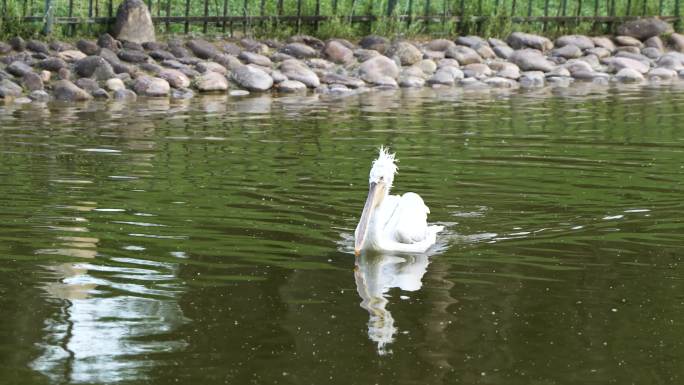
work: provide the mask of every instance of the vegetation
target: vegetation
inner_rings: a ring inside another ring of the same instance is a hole
[[[187,26],[188,33],[248,34],[257,37],[280,37],[297,33],[309,33],[324,37],[356,37],[370,32],[389,36],[448,35],[474,33],[490,36],[503,36],[515,29],[554,34],[573,32],[608,31],[614,26],[609,23],[597,24],[591,21],[567,20],[560,22],[526,21],[516,20],[524,17],[555,16],[583,17],[606,16],[674,15],[683,13],[678,3],[682,0],[424,0],[146,0],[154,17],[183,17],[187,14],[192,17],[214,17],[231,16],[241,18],[230,22],[206,22],[195,20]],[[15,34],[30,35],[40,32],[42,22],[26,23],[21,22],[23,16],[44,17],[46,2],[38,0],[1,0],[3,9],[0,25],[0,35],[6,36]],[[91,17],[108,17],[113,15],[122,0],[73,0],[70,10],[70,0],[52,0],[55,18],[71,16],[83,21]],[[106,29],[107,24],[81,24],[57,25],[54,32],[58,36],[81,34],[92,35]],[[176,20],[168,24],[164,20],[157,22],[160,33],[176,34],[186,32],[186,23]],[[335,15],[328,20],[317,21],[305,18],[313,15]],[[373,15],[374,19],[357,20],[352,17]],[[456,21],[452,16],[459,16],[462,20]],[[304,17],[298,21],[297,15]]]

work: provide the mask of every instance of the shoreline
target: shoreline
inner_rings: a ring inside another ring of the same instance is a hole
[[[343,39],[320,40],[308,35],[293,36],[285,41],[244,39],[238,40],[171,39],[164,42],[137,43],[117,40],[105,33],[96,41],[82,39],[73,44],[56,41],[49,43],[16,37],[0,44],[0,99],[7,103],[81,102],[94,99],[130,102],[140,97],[188,99],[200,94],[224,94],[234,96],[253,94],[301,95],[312,94],[345,96],[376,89],[414,88],[523,89],[567,87],[574,83],[591,83],[595,84],[673,82],[684,80],[684,35],[644,27],[629,35],[592,37],[583,35],[565,35],[554,40],[538,35],[514,32],[505,40],[462,35],[449,40],[444,38],[420,42],[390,39],[372,35],[353,43]]]

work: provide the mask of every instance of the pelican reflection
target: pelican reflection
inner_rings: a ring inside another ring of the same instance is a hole
[[[422,278],[426,272],[429,261],[427,254],[409,255],[395,255],[364,253],[356,259],[355,276],[357,291],[362,299],[360,306],[369,312],[368,333],[369,339],[377,344],[378,353],[382,355],[391,353],[389,346],[394,340],[394,336],[398,331],[391,313],[387,308],[389,302],[387,293],[393,288],[397,288],[401,290],[410,292],[419,290],[422,286]]]

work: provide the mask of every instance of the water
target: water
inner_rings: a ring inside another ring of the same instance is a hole
[[[587,86],[558,91],[500,92],[433,90],[370,93],[342,99],[315,97],[255,98],[206,97],[189,102],[143,101],[135,105],[95,104],[75,106],[0,106],[0,312],[0,382],[10,384],[251,384],[675,384],[684,380],[684,268],[683,264],[684,90],[677,86],[613,89]],[[395,192],[420,192],[431,209],[430,220],[448,226],[430,255],[363,257],[355,264],[351,238],[367,192],[367,172],[380,144],[390,145],[400,160]]]

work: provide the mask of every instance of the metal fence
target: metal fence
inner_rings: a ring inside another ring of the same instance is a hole
[[[145,0],[151,12],[153,21],[160,32],[181,32],[188,33],[192,31],[231,33],[236,29],[242,29],[245,33],[256,26],[286,26],[300,33],[304,27],[309,31],[316,31],[322,23],[333,21],[353,25],[366,25],[370,31],[371,24],[392,21],[400,23],[408,28],[417,24],[426,32],[437,30],[458,30],[459,26],[466,23],[480,23],[487,20],[504,20],[511,23],[541,25],[540,30],[545,30],[549,24],[560,25],[584,23],[600,24],[610,28],[616,23],[644,16],[656,16],[679,25],[682,18],[680,0],[454,0],[219,0]],[[46,23],[72,26],[112,25],[115,19],[116,11],[122,0],[2,0],[2,16],[13,15],[25,23]]]

